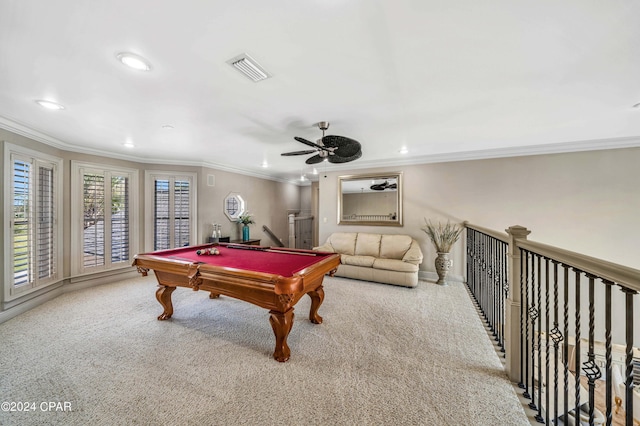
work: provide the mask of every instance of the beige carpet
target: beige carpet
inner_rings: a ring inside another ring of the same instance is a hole
[[[308,321],[309,297],[303,298],[296,307],[296,318],[288,341],[292,354],[289,363],[277,363],[271,356],[275,342],[266,310],[228,297],[210,301],[207,293],[178,288],[173,294],[175,313],[170,321],[156,321],[162,310],[155,298],[156,278],[151,276],[69,293],[0,325],[0,401],[35,402],[36,412],[0,412],[0,425],[60,424],[65,425],[239,425],[530,425],[524,411],[462,283],[441,287],[424,281],[412,289],[331,277],[325,279],[326,298],[319,312],[325,323],[316,326]],[[41,411],[41,402],[70,402],[71,412]]]

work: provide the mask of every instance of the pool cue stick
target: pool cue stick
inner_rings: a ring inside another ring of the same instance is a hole
[[[282,253],[298,255],[311,256],[317,256],[317,254],[311,253],[302,252],[298,252],[282,250],[265,249],[264,251],[269,252],[278,253]]]

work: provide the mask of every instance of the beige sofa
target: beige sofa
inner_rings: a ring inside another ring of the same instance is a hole
[[[313,249],[319,251],[332,252],[341,254],[341,263],[335,275],[345,277],[410,287],[415,287],[418,282],[418,275],[419,265],[423,259],[423,255],[417,242],[411,237],[407,235],[397,235],[362,233],[333,233],[327,240],[325,244]]]

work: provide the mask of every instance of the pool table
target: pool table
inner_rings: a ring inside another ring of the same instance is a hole
[[[242,300],[269,309],[270,321],[276,340],[273,356],[278,362],[286,362],[290,356],[290,349],[287,344],[287,338],[292,327],[294,316],[294,305],[307,293],[311,299],[309,318],[315,324],[322,324],[322,317],[318,315],[318,310],[324,299],[323,278],[328,272],[332,277],[341,261],[339,254],[287,248],[254,246],[216,243],[139,254],[135,256],[133,264],[141,274],[146,276],[149,270],[154,270],[159,286],[155,296],[165,310],[157,319],[164,320],[171,318],[173,311],[171,295],[178,286],[210,292],[210,298],[214,299],[222,295]],[[220,255],[203,255],[196,252],[216,247]]]

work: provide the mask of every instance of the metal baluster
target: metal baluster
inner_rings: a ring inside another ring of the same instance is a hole
[[[594,306],[594,283],[595,277],[590,274],[586,274],[589,281],[589,342],[588,361],[584,363],[583,370],[588,380],[589,388],[589,414],[590,424],[593,424],[594,420],[595,396],[595,380],[599,379],[602,376],[599,368],[595,363],[594,340],[595,317]]]
[[[537,337],[538,359],[537,358],[538,366],[538,412],[535,418],[539,423],[544,423],[544,420],[541,414],[542,407],[542,386],[543,382],[542,371],[542,335],[541,337],[542,329],[541,325],[542,317],[541,313],[542,309],[541,299],[542,287],[541,279],[542,280],[541,268],[542,258],[537,255],[537,304],[536,304],[538,311],[536,315],[537,323]]]
[[[529,257],[530,255],[528,251],[524,250],[523,252],[525,276],[524,275],[525,280],[522,284],[525,290],[525,298],[522,299],[522,305],[525,328],[524,326],[525,338],[524,340],[525,344],[524,348],[525,370],[525,391],[522,395],[527,398],[533,398],[529,392],[529,349],[530,345],[529,338],[529,316],[528,312],[529,300],[529,284],[530,280],[529,269]]]
[[[523,396],[529,398],[526,383],[528,377],[528,373],[525,369],[525,363],[528,355],[525,351],[526,343],[526,328],[525,323],[526,319],[525,310],[525,306],[527,306],[528,301],[525,297],[526,281],[526,270],[525,261],[526,251],[520,249],[520,302],[521,300],[520,307],[520,380],[519,387],[525,389]]]
[[[482,286],[482,303],[481,301],[482,310],[485,322],[489,321],[488,320],[487,313],[487,285],[486,281],[487,265],[487,254],[486,237],[487,236],[483,235],[482,242],[482,280],[481,278]]]
[[[509,288],[508,289],[507,272],[507,245],[505,242],[501,242],[501,252],[500,256],[501,260],[501,278],[500,289],[501,287],[500,296],[500,325],[501,323],[500,332],[500,340],[501,352],[505,353],[504,341],[505,329],[505,306]]]
[[[492,237],[492,249],[493,253],[492,268],[492,283],[493,315],[493,320],[494,338],[497,343],[499,343],[499,337],[498,315],[499,311],[498,306],[498,298],[499,292],[497,291],[498,267],[497,245],[496,240]]]
[[[491,331],[494,340],[498,340],[496,332],[496,311],[495,284],[496,280],[495,267],[495,242],[492,238],[486,237],[489,241],[489,262],[487,286],[489,291],[489,304],[491,323]]]
[[[529,315],[531,319],[531,370],[532,398],[529,407],[533,410],[537,410],[537,406],[535,400],[535,385],[536,381],[535,376],[536,371],[535,356],[536,347],[535,342],[535,334],[536,330],[535,325],[535,321],[537,318],[537,310],[535,306],[536,295],[535,266],[535,262],[536,258],[535,254],[532,254],[531,259],[531,304],[529,308]]]
[[[549,259],[545,257],[545,352],[546,358],[545,377],[545,381],[547,388],[545,402],[545,423],[549,425],[549,374],[550,364],[549,343],[550,339],[549,330],[549,265]]]
[[[558,266],[559,262],[554,260],[553,262],[554,272],[553,293],[554,303],[553,312],[554,319],[553,328],[550,333],[550,337],[552,338],[554,345],[554,389],[553,393],[554,397],[554,405],[553,422],[557,424],[558,414],[558,353],[559,343],[564,340],[565,340],[561,332],[558,327],[558,312],[559,308],[558,303],[559,296],[558,291]]]
[[[581,347],[580,320],[581,320],[580,315],[581,298],[580,293],[580,277],[581,271],[574,268],[575,274],[575,344],[574,348],[575,358],[575,363],[574,367],[575,371],[575,400],[574,415],[576,424],[579,424],[580,406],[580,368],[581,362],[580,357]]]
[[[625,294],[625,310],[626,340],[626,354],[625,363],[626,367],[625,378],[625,425],[630,426],[633,424],[633,396],[632,392],[633,384],[633,333],[634,329],[633,325],[633,295],[637,293],[632,289],[622,288],[622,290]]]
[[[473,265],[473,230],[468,228],[467,229],[467,266],[466,264],[467,272],[467,285],[471,291],[473,286],[472,280],[471,269]]]
[[[568,361],[569,363],[568,354],[568,339],[569,338],[565,338],[563,346],[563,358],[564,380],[563,387],[564,385],[564,405],[563,410],[565,421],[567,420],[569,411],[568,404],[569,387],[568,378],[568,368],[569,370]],[[569,294],[569,266],[563,264],[564,290],[564,336],[568,337],[569,333],[569,310],[568,306]]]
[[[481,257],[482,256],[481,249],[481,245],[479,233],[476,237],[475,248],[476,246],[476,260],[474,272],[474,281],[475,285],[474,292],[476,302],[481,312],[480,301],[480,290],[481,286],[480,279]]]
[[[486,320],[486,316],[484,310],[484,299],[483,295],[484,289],[484,284],[482,281],[484,274],[484,242],[482,238],[478,238],[478,253],[479,251],[478,259],[480,262],[478,265],[478,304],[480,307],[480,312],[482,312],[482,318]]]
[[[606,384],[606,425],[611,426],[612,422],[612,412],[613,408],[612,403],[613,396],[612,391],[612,347],[611,324],[612,320],[611,303],[611,291],[613,282],[605,280],[603,280],[605,287],[605,340]]]

